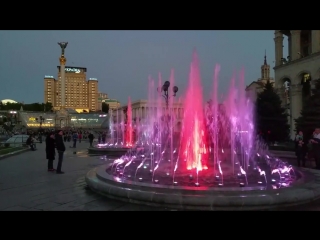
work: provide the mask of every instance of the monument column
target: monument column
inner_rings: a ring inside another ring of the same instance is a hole
[[[65,65],[67,60],[64,55],[65,48],[67,47],[68,42],[59,42],[58,44],[60,45],[61,49],[61,55],[59,59],[60,61],[60,68],[61,86],[61,107],[62,109],[65,108],[66,104],[65,91]]]
[[[294,120],[298,118],[300,116],[300,112],[302,108],[302,88],[300,84],[292,84],[290,88],[290,129],[290,133],[291,139],[294,139],[295,135],[295,122]]]
[[[301,56],[301,47],[300,36],[301,30],[291,30],[291,42],[292,40],[291,46],[292,60],[296,60],[300,58]]]
[[[283,38],[284,40],[283,34],[279,31],[281,30],[276,30],[275,32],[275,36],[274,40],[275,44],[275,66],[279,66],[283,63],[282,62],[281,58],[283,58]]]
[[[312,32],[312,53],[315,53],[320,51],[320,30],[311,30]]]

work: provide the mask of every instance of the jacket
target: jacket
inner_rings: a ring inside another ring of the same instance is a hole
[[[49,134],[46,138],[46,158],[49,160],[55,160],[55,139],[51,138]]]
[[[57,151],[61,151],[64,152],[66,150],[64,142],[62,136],[58,134],[56,134],[55,137],[56,147]]]

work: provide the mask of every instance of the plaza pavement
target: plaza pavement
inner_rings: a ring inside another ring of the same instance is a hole
[[[70,143],[66,144],[67,149],[65,155],[62,170],[66,173],[61,175],[47,171],[47,161],[45,158],[45,143],[38,144],[38,151],[30,151],[0,160],[0,211],[11,211],[168,211],[168,209],[144,206],[127,203],[109,199],[92,192],[86,185],[85,178],[86,173],[91,169],[97,166],[104,164],[109,160],[99,156],[88,156],[87,152],[88,142],[81,142],[77,148],[77,154],[73,154],[74,149],[69,147]],[[277,210],[296,211],[320,211],[320,200],[300,206]],[[58,160],[54,160],[55,167]]]
[[[0,160],[0,210],[17,211],[119,211],[132,211],[165,210],[165,209],[142,206],[111,200],[94,193],[86,187],[85,176],[89,170],[106,162],[106,160],[102,159],[98,156],[88,156],[87,152],[88,142],[81,142],[77,148],[77,154],[73,154],[74,149],[69,147],[70,143],[65,144],[67,148],[62,168],[65,174],[58,174],[51,172],[47,172],[47,161],[45,158],[45,143],[37,144],[38,151],[30,151]],[[58,160],[54,160],[55,167]]]

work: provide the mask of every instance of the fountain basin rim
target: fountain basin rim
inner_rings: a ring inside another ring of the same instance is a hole
[[[133,147],[103,147],[99,148],[95,147],[90,147],[87,149],[93,150],[97,150],[97,151],[101,150],[101,151],[105,150],[120,151],[126,151],[131,149]]]
[[[313,178],[296,186],[273,190],[245,191],[241,187],[236,191],[222,191],[222,187],[217,190],[209,190],[197,191],[184,189],[180,190],[175,187],[159,188],[157,184],[152,187],[147,187],[135,185],[130,186],[112,180],[101,180],[101,175],[99,178],[96,172],[103,168],[99,167],[91,170],[87,173],[86,178],[87,185],[91,190],[107,197],[123,201],[152,206],[165,207],[174,209],[195,210],[261,210],[287,206],[293,206],[309,202],[320,198],[320,171],[308,169],[302,169],[304,176],[313,176]]]
[[[125,180],[121,179],[121,181],[117,181],[115,176],[108,174],[105,170],[113,165],[110,163],[96,168],[96,176],[102,181],[108,182],[108,181],[112,182],[116,185],[118,184],[124,187],[131,188],[149,188],[155,189],[159,191],[169,189],[173,189],[183,191],[191,191],[204,192],[207,194],[211,192],[229,192],[233,191],[235,192],[258,191],[261,193],[261,191],[275,191],[279,189],[266,189],[264,185],[253,187],[229,187],[219,186],[215,187],[189,186],[182,186],[171,184],[173,185],[163,185],[160,183],[155,184],[151,183],[147,183],[136,181]],[[296,174],[301,175],[300,179],[296,180],[290,187],[281,188],[284,190],[301,184],[304,182],[311,182],[315,178],[311,175],[305,172],[298,171],[295,169]]]

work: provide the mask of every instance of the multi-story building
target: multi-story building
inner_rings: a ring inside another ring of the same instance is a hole
[[[107,104],[109,105],[109,109],[113,111],[118,110],[116,109],[120,108],[121,105],[119,101],[115,99],[110,99],[106,98],[108,99],[103,99],[102,102]]]
[[[275,65],[274,69],[275,73],[275,83],[276,87],[279,91],[280,96],[284,105],[288,109],[290,128],[290,133],[292,139],[295,134],[295,124],[294,119],[299,118],[302,107],[303,99],[307,95],[311,94],[310,91],[314,86],[314,80],[320,78],[320,30],[275,30]],[[288,48],[288,56],[284,56],[283,42],[286,37]]]
[[[253,101],[257,101],[256,100],[258,93],[262,92],[266,83],[269,81],[270,83],[274,85],[275,81],[273,80],[275,79],[270,76],[270,66],[267,62],[267,58],[265,53],[264,60],[264,62],[262,66],[261,67],[261,78],[258,78],[257,81],[254,81],[247,86],[246,89],[247,96],[250,97]]]
[[[98,103],[98,80],[95,78],[91,78],[87,79],[86,75],[87,69],[83,67],[79,67],[65,66],[65,98],[66,108],[74,109],[78,112],[84,112],[95,111],[99,110]],[[58,70],[58,79],[56,79],[52,76],[45,76],[44,81],[44,101],[52,103],[54,110],[59,110],[61,106],[61,77],[60,66],[57,66]]]
[[[101,111],[102,109],[102,100],[106,99],[108,98],[108,94],[107,93],[103,93],[99,92],[97,96],[97,107],[98,109],[96,110]]]

